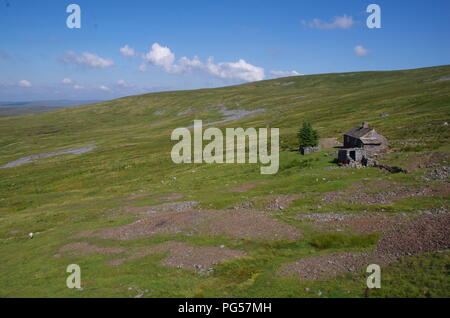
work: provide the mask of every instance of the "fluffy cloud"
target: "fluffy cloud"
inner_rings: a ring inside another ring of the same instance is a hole
[[[116,83],[117,85],[121,87],[126,88],[134,87],[134,85],[125,81],[126,80],[118,80]]]
[[[111,91],[110,88],[104,85],[102,85],[98,88],[100,88],[100,90],[110,92]]]
[[[18,86],[23,87],[31,87],[32,85],[30,81],[26,80],[21,80],[18,82]]]
[[[64,78],[61,82],[61,83],[66,84],[72,84],[73,83],[72,79],[68,78]]]
[[[366,56],[370,54],[372,52],[368,50],[367,49],[360,45],[359,45],[355,47],[354,48],[354,53],[355,51],[356,55],[361,56]]]
[[[74,63],[76,64],[94,68],[105,68],[114,65],[113,59],[106,59],[98,56],[92,53],[84,52],[79,55],[72,51],[66,51],[62,57],[61,56],[61,61],[66,64]]]
[[[322,30],[339,29],[348,29],[352,27],[355,22],[351,16],[344,15],[342,16],[338,16],[334,18],[331,22],[326,22],[316,18],[311,21],[312,22],[307,22],[303,20],[301,21],[303,25],[305,25],[311,28],[314,28]]]
[[[134,49],[129,47],[130,46],[126,45],[125,46],[119,49],[121,54],[126,57],[135,57],[136,54]]]
[[[84,87],[80,85],[74,85],[73,88],[77,90],[83,89]]]
[[[290,71],[282,71],[272,70],[274,71],[270,71],[270,74],[275,77],[283,77],[296,76],[303,75],[294,70]]]
[[[154,65],[162,68],[166,71],[170,73],[179,73],[183,72],[183,67],[178,65],[174,64],[175,56],[173,52],[167,47],[162,46],[157,43],[154,43],[151,48],[149,52],[143,55],[144,61],[149,62]]]
[[[162,46],[156,42],[152,46],[150,51],[142,56],[143,62],[139,67],[139,71],[146,72],[148,63],[161,68],[165,71],[172,74],[188,73],[194,71],[200,71],[209,75],[223,79],[231,80],[254,81],[263,80],[265,76],[263,68],[252,65],[241,59],[236,62],[226,62],[214,63],[213,57],[210,57],[204,62],[197,57],[190,59],[186,57],[182,57],[177,62],[175,59],[175,55],[170,48]]]

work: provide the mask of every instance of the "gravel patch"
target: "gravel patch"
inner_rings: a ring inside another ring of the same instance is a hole
[[[298,214],[297,219],[306,220],[310,220],[316,222],[324,222],[337,221],[341,221],[345,219],[359,217],[358,215],[354,214],[348,214],[328,213],[311,213],[313,214],[299,215]]]
[[[399,186],[388,185],[384,186],[390,190],[384,191],[369,193],[354,189],[344,190],[342,191],[325,193],[322,197],[321,201],[328,202],[343,201],[352,204],[366,204],[370,205],[377,204],[389,204],[393,201],[402,199],[435,196],[441,196],[450,194],[450,186],[448,185],[433,188],[424,186]]]
[[[174,210],[172,203],[168,203],[155,207],[148,207],[134,208],[133,212],[141,215],[140,219],[130,224],[96,230],[92,230],[84,231],[76,235],[75,238],[97,237],[107,239],[127,240],[164,234],[175,234],[182,233],[188,236],[196,235],[217,236],[227,236],[242,239],[255,239],[268,241],[283,240],[294,240],[300,237],[297,228],[274,219],[269,213],[246,210],[197,210],[188,205],[185,209],[178,206],[174,206],[180,210]]]
[[[430,252],[444,250],[450,248],[450,214],[427,215],[414,219],[402,224],[395,224],[382,238],[378,243],[373,253],[355,253],[345,252],[305,258],[283,265],[279,271],[281,275],[289,275],[293,274],[302,279],[327,279],[346,272],[355,272],[365,266],[372,264],[377,264],[381,266],[385,266],[403,256],[420,254]]]
[[[251,111],[241,109],[233,110],[229,110],[225,107],[221,107],[218,112],[227,117],[222,120],[209,123],[203,123],[202,126],[205,127],[224,123],[241,119],[245,117],[266,111],[265,109],[261,109],[249,110]],[[186,128],[191,129],[189,128],[194,128],[194,125],[186,127]]]
[[[76,148],[72,148],[58,151],[54,152],[43,153],[35,155],[32,155],[21,158],[17,160],[4,165],[0,167],[1,168],[10,168],[19,166],[25,164],[31,163],[35,161],[36,160],[49,157],[60,155],[69,154],[77,154],[77,155],[92,151],[97,147],[93,144],[92,146],[88,146]]]
[[[222,261],[229,259],[241,257],[246,255],[245,251],[210,246],[196,247],[180,242],[174,242],[172,241],[159,244],[155,246],[134,249],[128,258],[122,258],[108,262],[109,265],[116,266],[126,262],[142,258],[151,255],[164,253],[168,255],[163,259],[163,264],[167,266],[186,269],[194,269],[201,273],[209,273],[213,271],[212,266],[216,265]]]
[[[299,239],[300,235],[296,227],[281,222],[271,217],[269,213],[264,212],[236,210],[229,210],[229,211],[211,220],[207,227],[206,232],[211,235],[222,235],[235,238],[256,239],[268,241],[283,240],[294,240]]]
[[[449,180],[450,174],[450,166],[444,166],[442,167],[433,169],[425,174],[423,178],[427,181],[434,180],[441,180],[445,181],[450,182],[450,178]]]
[[[295,194],[297,195],[279,195],[277,196],[273,199],[268,202],[265,208],[267,210],[273,210],[271,211],[279,210],[283,210],[289,207],[289,206],[292,202],[293,201],[299,199],[303,197],[303,195],[299,194]]]
[[[142,214],[146,214],[158,212],[179,212],[192,209],[199,204],[195,201],[182,201],[180,202],[170,202],[154,206],[148,206],[138,207],[126,208],[126,211],[130,213]]]
[[[376,251],[379,254],[391,255],[397,257],[407,255],[413,255],[428,252],[443,250],[450,248],[450,213],[419,217],[409,222],[403,226],[398,226],[392,231],[385,235],[380,241],[377,246]]]
[[[331,278],[345,272],[356,272],[362,267],[367,265],[373,263],[374,259],[369,253],[356,253],[344,252],[329,255],[325,255],[314,257],[305,258],[291,263],[286,264],[281,268],[280,273],[282,275],[291,275],[293,274],[297,276],[301,279],[314,280]]]

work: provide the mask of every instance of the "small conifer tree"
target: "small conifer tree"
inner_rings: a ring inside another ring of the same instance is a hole
[[[297,136],[298,136],[299,144],[300,147],[314,147],[318,145],[319,139],[319,135],[317,131],[318,130],[314,130],[309,122],[304,122],[302,126],[299,130]]]

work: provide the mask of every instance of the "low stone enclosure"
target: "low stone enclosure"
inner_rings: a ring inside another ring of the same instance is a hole
[[[320,145],[313,147],[300,147],[300,152],[302,155],[306,155],[311,154],[309,153],[319,152],[321,149]]]

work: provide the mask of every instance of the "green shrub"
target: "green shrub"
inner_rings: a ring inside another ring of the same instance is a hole
[[[332,233],[326,233],[315,236],[311,239],[310,244],[314,247],[320,249],[340,248],[355,247],[360,248],[369,247],[377,243],[380,235],[376,233],[368,234],[369,235],[361,234]]]

